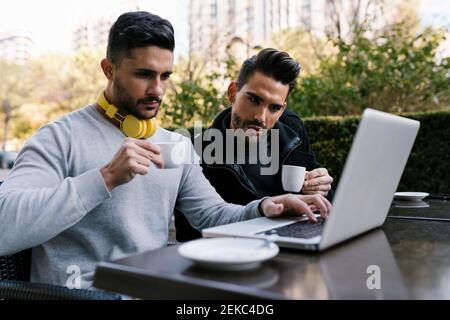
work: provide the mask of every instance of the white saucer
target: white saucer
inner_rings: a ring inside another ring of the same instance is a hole
[[[211,268],[217,270],[246,270],[258,267],[262,262],[270,259],[277,255],[279,251],[279,247],[275,243],[264,240],[256,239],[234,238],[212,238],[210,239],[199,239],[182,244],[178,249],[178,253],[182,256],[194,262],[203,267]]]
[[[395,201],[394,204],[395,207],[400,208],[427,208],[431,206],[427,203],[423,201]]]
[[[394,198],[397,200],[404,201],[420,201],[426,197],[429,196],[429,193],[419,192],[397,192],[394,194]]]

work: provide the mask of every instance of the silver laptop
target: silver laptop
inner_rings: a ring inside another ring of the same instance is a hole
[[[328,218],[324,222],[316,224],[310,223],[305,216],[272,219],[264,217],[201,230],[204,237],[239,237],[269,239],[284,247],[320,251],[377,227],[381,226],[384,222],[420,126],[418,121],[413,120],[370,109],[366,109],[363,114],[342,174],[333,202],[333,207]]]

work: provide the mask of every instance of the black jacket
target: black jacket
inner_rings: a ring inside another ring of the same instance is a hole
[[[270,194],[258,194],[250,179],[245,174],[240,165],[236,164],[206,164],[202,161],[203,172],[205,176],[216,190],[226,202],[243,205],[260,198],[264,196],[276,196],[284,193],[281,180],[281,170],[279,169],[276,175],[276,185],[270,186]],[[280,153],[280,167],[285,164],[303,166],[309,171],[314,169],[320,167],[310,146],[306,131],[302,122],[296,114],[286,109],[273,129],[279,129]],[[186,241],[201,237],[200,232],[192,228],[186,218],[179,211],[175,211],[175,217],[176,237],[178,241]],[[225,130],[223,123],[231,114],[231,107],[221,112],[215,119],[210,128],[220,129],[224,134]],[[331,199],[334,192],[334,188],[332,189],[327,198]],[[203,149],[211,142],[201,142]],[[199,135],[193,139],[203,139]]]

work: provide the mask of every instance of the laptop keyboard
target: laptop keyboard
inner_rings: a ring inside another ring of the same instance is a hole
[[[298,222],[281,227],[268,230],[257,234],[270,235],[276,235],[286,237],[290,237],[306,239],[312,238],[321,235],[324,225],[324,218],[317,218],[318,222],[317,223],[313,223],[308,220]]]

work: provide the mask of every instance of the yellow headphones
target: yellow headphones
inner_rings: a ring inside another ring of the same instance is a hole
[[[120,123],[120,130],[128,137],[139,139],[146,139],[152,136],[156,132],[157,128],[157,122],[155,118],[149,119],[139,119],[133,115],[129,114],[125,116],[121,115],[118,111],[118,108],[108,102],[103,92],[99,96],[97,103],[105,112],[105,114],[110,120],[114,119]]]

